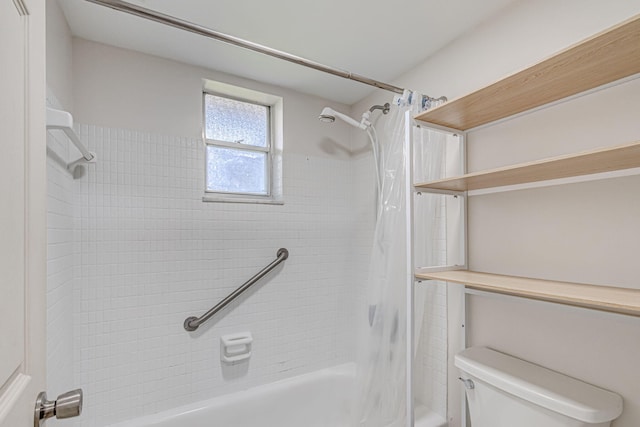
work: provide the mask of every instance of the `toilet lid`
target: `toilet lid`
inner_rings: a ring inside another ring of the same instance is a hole
[[[464,350],[455,356],[455,365],[463,371],[479,380],[491,385],[503,391],[545,408],[575,419],[589,423],[601,423],[610,421],[618,417],[622,412],[622,399],[619,395],[586,383],[565,375],[514,357],[483,347],[475,347]]]

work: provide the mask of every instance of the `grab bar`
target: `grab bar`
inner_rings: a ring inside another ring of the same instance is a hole
[[[245,291],[271,271],[279,264],[288,258],[289,254],[288,250],[285,248],[280,248],[277,252],[277,258],[246,282],[226,297],[203,315],[199,317],[192,316],[185,319],[184,324],[184,329],[187,331],[193,331],[197,330],[199,326],[208,320],[234,300]]]

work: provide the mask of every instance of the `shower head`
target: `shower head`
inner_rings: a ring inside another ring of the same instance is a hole
[[[367,125],[363,124],[344,114],[334,110],[329,107],[324,107],[318,119],[323,122],[330,123],[334,122],[337,117],[349,124],[364,130],[367,129]]]
[[[325,107],[319,116],[319,120],[326,123],[331,123],[335,122],[335,116],[333,115],[333,111],[330,107]]]

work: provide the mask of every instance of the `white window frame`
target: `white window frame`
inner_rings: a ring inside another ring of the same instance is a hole
[[[283,101],[281,97],[249,89],[210,80],[203,80],[202,107],[202,134],[204,149],[204,192],[203,201],[208,202],[261,203],[272,204],[283,204],[282,165],[283,141]],[[231,142],[208,139],[206,137],[206,123],[205,98],[207,94],[263,106],[269,108],[268,131],[269,139],[267,147],[263,147],[248,145],[242,145]],[[237,193],[213,191],[207,189],[207,150],[208,146],[267,153],[267,163],[266,168],[267,194],[247,193]]]

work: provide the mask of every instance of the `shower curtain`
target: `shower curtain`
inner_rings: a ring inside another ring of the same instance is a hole
[[[367,302],[360,316],[363,331],[359,334],[360,340],[358,363],[358,394],[354,425],[366,427],[400,427],[406,425],[407,383],[406,349],[407,343],[407,297],[406,246],[405,229],[406,225],[405,156],[405,111],[411,111],[413,116],[423,110],[430,99],[407,91],[403,96],[396,98],[379,135],[381,186],[367,285]],[[442,143],[429,144],[430,141],[422,141],[430,132],[413,127],[416,159],[420,159],[417,168],[423,168],[422,162],[428,166],[427,176],[440,175],[444,151]],[[434,216],[438,203],[421,203],[421,212],[415,212],[416,217]],[[433,253],[427,241],[424,253]]]

